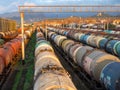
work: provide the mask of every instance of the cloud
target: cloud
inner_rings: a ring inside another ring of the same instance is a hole
[[[14,2],[12,3],[7,6],[0,6],[0,12],[12,12],[18,10],[18,2]]]
[[[24,5],[36,6],[36,4],[34,3],[29,2],[25,2]]]
[[[4,11],[5,9],[5,7],[1,6],[0,7],[0,11]]]

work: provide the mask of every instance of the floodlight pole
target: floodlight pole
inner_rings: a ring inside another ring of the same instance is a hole
[[[25,60],[25,50],[23,49],[25,49],[24,36],[24,13],[22,12],[20,12],[21,20],[21,28],[22,40],[22,62],[23,66],[25,63],[24,58]]]

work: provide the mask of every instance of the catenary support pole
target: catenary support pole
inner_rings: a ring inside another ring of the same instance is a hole
[[[24,36],[24,13],[22,12],[20,13],[21,19],[21,24],[22,36],[22,62],[23,66],[25,63],[24,59],[25,61],[25,49]]]

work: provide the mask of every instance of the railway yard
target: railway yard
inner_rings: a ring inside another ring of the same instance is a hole
[[[21,45],[22,35],[17,32],[12,31],[3,33],[3,32],[0,33],[1,35],[0,62],[1,62],[0,73],[1,74],[0,79],[1,82],[0,85],[1,90],[46,90],[47,87],[49,89],[47,90],[61,89],[61,88],[65,90],[119,90],[120,88],[120,74],[119,70],[116,72],[117,69],[120,68],[120,41],[119,34],[111,34],[96,31],[88,30],[83,30],[73,29],[66,27],[57,27],[48,25],[47,28],[40,26],[35,28],[35,30],[27,30],[26,29],[24,38],[25,42],[25,57],[24,64],[21,57],[22,56],[21,51]],[[116,33],[120,32],[116,31]]]
[[[120,17],[115,17],[101,16],[105,13],[98,13],[97,16],[87,17],[80,17],[72,16],[64,18],[45,19],[28,24],[22,23],[23,19],[23,11],[21,14],[21,24],[17,25],[17,21],[3,18],[0,18],[0,90],[120,90],[120,69],[119,71],[120,65]]]

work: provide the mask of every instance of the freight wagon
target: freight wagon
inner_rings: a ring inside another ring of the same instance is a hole
[[[43,32],[37,32],[37,35],[36,36],[37,40],[35,52],[35,65],[34,82],[34,90],[77,90],[73,84],[71,80],[68,76],[66,71],[65,70],[62,66],[59,60],[55,54],[54,50],[51,45],[50,42],[46,41],[42,33]]]
[[[63,49],[63,51],[69,55],[73,60],[76,64],[77,64],[90,76],[96,81],[100,83],[108,90],[120,90],[120,86],[119,88],[120,82],[120,74],[119,70],[117,71],[116,71],[119,67],[120,69],[120,61],[117,57],[104,52],[97,49],[95,49],[89,46],[83,46],[85,45],[75,43],[73,40],[68,39],[64,36],[59,35],[55,33],[48,31],[48,37],[56,44]]]
[[[95,33],[81,32],[82,31],[76,32],[76,30],[69,30],[68,28],[68,30],[56,28],[48,28],[48,30],[50,30],[62,35],[63,35],[78,41],[84,44],[97,48],[99,48],[106,51],[107,52],[112,54],[114,55],[118,55],[116,56],[120,57],[120,38],[111,36],[109,35],[95,35]]]
[[[13,63],[14,64],[17,62],[15,61],[19,59],[18,58],[21,52],[22,37],[21,33],[20,35],[19,33],[18,36],[13,39],[12,39],[4,44],[4,42],[1,38],[0,41],[0,90],[1,90],[1,88],[6,79],[9,75],[13,67]],[[25,47],[26,47],[29,40],[33,32],[29,31],[31,30],[26,30],[24,36]]]

